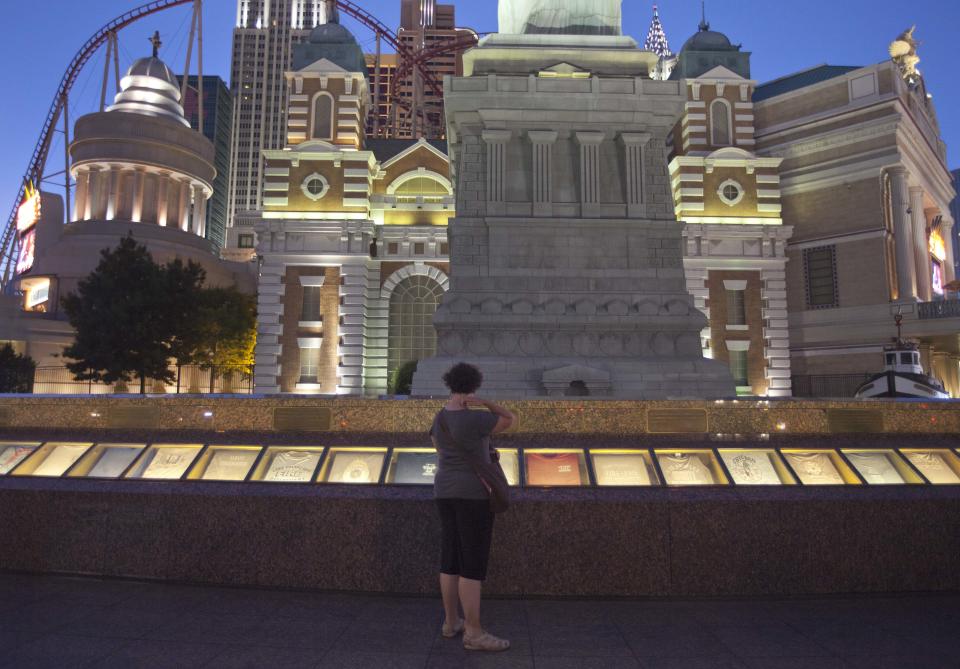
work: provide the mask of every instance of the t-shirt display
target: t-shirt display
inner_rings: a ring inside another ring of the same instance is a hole
[[[647,486],[651,485],[647,464],[643,456],[639,454],[592,454],[592,460],[597,483],[601,486]]]
[[[674,454],[658,456],[665,480],[668,485],[686,486],[691,485],[711,485],[716,483],[710,468],[705,464],[702,456],[695,454],[676,453]]]
[[[905,454],[908,459],[924,476],[930,483],[940,485],[960,484],[960,477],[949,465],[942,454],[931,452],[909,452]]]
[[[34,476],[58,477],[63,475],[89,448],[90,446],[86,444],[61,444],[54,447],[40,465],[33,473]]]
[[[506,476],[509,486],[519,486],[519,459],[517,451],[513,451],[499,450],[500,464]]]
[[[782,482],[774,466],[769,453],[765,452],[728,452],[720,451],[720,455],[735,483],[739,485],[781,485]]]
[[[134,460],[141,451],[143,447],[133,446],[128,447],[113,447],[104,449],[96,463],[87,475],[87,477],[96,478],[118,478]]]
[[[299,451],[283,451],[275,455],[263,480],[273,482],[307,482],[311,481],[321,456],[321,452]]]
[[[906,482],[885,453],[846,453],[847,457],[851,463],[863,477],[868,484],[875,485],[901,485]]]
[[[225,449],[215,451],[201,478],[205,480],[236,481],[244,481],[257,458],[258,451],[252,450],[230,450]]]
[[[400,484],[425,485],[433,485],[436,474],[438,463],[438,457],[435,453],[399,452],[396,455],[396,461],[393,479],[393,483]]]
[[[533,486],[579,486],[583,483],[581,479],[579,453],[560,453],[556,454],[534,453],[526,453],[527,484]]]
[[[196,447],[168,447],[155,450],[149,464],[140,477],[146,479],[160,479],[169,480],[181,478],[191,464],[200,448]]]
[[[824,453],[787,453],[786,457],[800,479],[806,485],[843,485],[845,482],[829,455]]]
[[[28,456],[35,451],[37,447],[32,445],[28,446],[18,445],[0,445],[0,475],[7,475]]]
[[[363,484],[376,484],[379,480],[385,453],[337,452],[335,456],[326,481],[332,483]]]

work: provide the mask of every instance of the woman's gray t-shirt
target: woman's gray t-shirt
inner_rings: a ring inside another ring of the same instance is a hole
[[[430,434],[434,438],[438,452],[438,467],[434,487],[435,497],[439,499],[488,499],[489,495],[470,463],[463,454],[464,450],[489,462],[490,437],[499,420],[498,416],[490,412],[465,410],[456,411],[442,410],[447,426],[455,441],[451,441],[440,425],[438,414],[434,421]]]

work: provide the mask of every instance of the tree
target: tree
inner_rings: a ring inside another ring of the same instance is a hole
[[[34,376],[37,365],[32,358],[16,353],[11,344],[7,343],[0,347],[0,393],[28,393],[32,392]]]
[[[170,369],[170,359],[176,351],[177,334],[186,330],[184,323],[197,307],[204,272],[194,262],[183,265],[179,260],[165,267],[155,263],[148,250],[131,236],[123,237],[118,248],[102,250],[100,263],[93,273],[79,283],[77,291],[63,298],[63,308],[76,332],[74,343],[64,349],[64,357],[72,360],[66,364],[77,380],[89,380],[111,384],[130,381],[132,377],[139,377],[141,394],[145,394],[147,377],[170,384],[176,377]]]
[[[394,395],[409,395],[412,390],[412,385],[419,361],[414,360],[405,363],[395,371],[390,383]]]

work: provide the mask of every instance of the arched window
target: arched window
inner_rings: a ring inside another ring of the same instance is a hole
[[[398,203],[418,203],[421,197],[423,202],[441,202],[452,196],[452,188],[448,180],[442,175],[427,171],[416,171],[404,174],[393,181],[388,187],[388,194],[396,196]]]
[[[313,105],[312,126],[312,139],[327,140],[332,140],[334,131],[334,99],[330,94],[325,92],[319,94],[315,97]]]
[[[715,146],[728,146],[732,144],[732,135],[731,110],[728,101],[721,99],[716,99],[711,105],[711,114],[712,144]]]
[[[433,326],[432,319],[444,292],[443,287],[435,280],[425,275],[417,275],[406,278],[397,285],[390,296],[388,339],[388,377],[393,384],[397,371],[407,363],[424,359],[433,356],[436,351],[436,332]]]

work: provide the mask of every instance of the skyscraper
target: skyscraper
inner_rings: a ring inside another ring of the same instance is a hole
[[[218,174],[213,184],[214,192],[207,204],[206,237],[220,248],[224,247],[228,216],[232,137],[233,101],[226,83],[219,76],[204,76],[203,85],[203,125],[202,132],[215,146],[214,164]],[[194,129],[198,129],[199,119],[198,90],[198,78],[194,75],[188,78],[188,89],[183,104],[186,118]]]
[[[328,0],[238,0],[232,52],[231,87],[235,102],[235,114],[229,212],[231,226],[253,225],[253,213],[261,209],[261,187],[263,179],[262,151],[282,148],[286,142],[286,124],[287,90],[284,73],[292,68],[291,49],[293,44],[306,41],[312,28],[327,21],[327,17],[336,12],[336,4]]]

